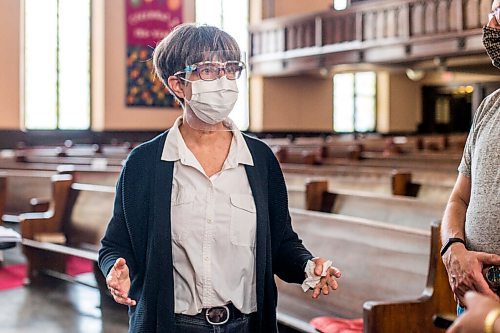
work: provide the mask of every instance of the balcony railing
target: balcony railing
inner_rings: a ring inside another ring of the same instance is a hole
[[[481,42],[481,28],[490,12],[491,0],[376,0],[369,2],[358,3],[343,11],[335,11],[331,10],[307,15],[268,19],[250,28],[250,62],[254,72],[265,74],[314,68],[329,65],[364,62],[373,63],[402,63],[440,56],[466,55],[484,53]]]

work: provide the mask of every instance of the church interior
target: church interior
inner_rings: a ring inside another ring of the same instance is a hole
[[[279,162],[286,186],[291,226],[310,252],[331,260],[342,272],[338,290],[314,300],[298,286],[275,277],[278,295],[276,318],[279,332],[369,333],[446,332],[433,323],[433,315],[455,315],[456,305],[441,256],[440,222],[456,181],[459,166],[475,114],[484,99],[500,86],[500,74],[483,47],[483,28],[491,11],[492,0],[32,0],[0,0],[0,40],[4,51],[0,53],[0,308],[0,332],[120,333],[130,329],[126,306],[115,303],[99,266],[99,249],[121,187],[116,187],[128,158],[145,143],[171,128],[184,112],[185,104],[170,93],[155,72],[153,60],[155,46],[179,24],[190,23],[213,25],[233,36],[240,48],[244,73],[238,79],[238,99],[229,117],[241,132],[266,144]]]

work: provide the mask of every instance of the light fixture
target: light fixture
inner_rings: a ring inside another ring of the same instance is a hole
[[[422,79],[425,75],[425,72],[422,70],[407,68],[406,71],[406,75],[410,80],[414,81],[418,81]]]

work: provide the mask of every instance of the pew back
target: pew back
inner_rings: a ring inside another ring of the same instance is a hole
[[[293,227],[308,249],[315,255],[332,259],[335,266],[342,271],[343,276],[339,281],[339,289],[327,297],[323,296],[316,300],[311,299],[311,293],[304,293],[299,286],[285,283],[277,279],[279,294],[278,308],[280,312],[308,322],[316,316],[331,315],[347,318],[361,317],[363,312],[363,303],[368,300],[382,300],[410,298],[418,297],[425,286],[429,254],[430,232],[380,223],[364,219],[297,209],[290,209]]]
[[[79,256],[96,261],[100,240],[104,233],[112,213],[114,200],[114,187],[72,183],[71,175],[55,175],[53,179],[53,201],[51,210],[46,212],[21,214],[21,232],[23,239],[23,251],[28,261],[28,276],[33,279],[40,271],[55,271],[60,273],[64,272],[66,254]]]
[[[392,181],[395,175],[385,172],[359,172],[355,170],[340,171],[331,173],[323,169],[316,170],[311,167],[309,169],[293,168],[286,166],[282,169],[285,173],[285,177],[292,207],[305,208],[303,197],[303,193],[305,189],[305,184],[311,180],[320,179],[326,179],[329,183],[329,190],[333,192],[344,191],[352,191],[362,193],[389,196],[393,194]],[[443,204],[447,202],[452,190],[452,186],[436,184],[427,183],[423,184],[419,184],[418,192],[416,197],[420,200],[430,203],[438,203]]]
[[[364,218],[425,230],[429,230],[430,223],[441,218],[446,205],[445,203],[437,203],[427,202],[414,198],[402,196],[391,196],[343,191],[338,191],[332,192],[328,191],[328,182],[324,180],[310,181],[306,186],[306,209]]]
[[[11,215],[17,215],[26,212],[30,212],[32,209],[30,202],[31,198],[38,198],[48,200],[51,198],[51,177],[55,173],[50,171],[13,170],[2,170],[0,173],[6,176],[6,194],[5,213]]]
[[[436,328],[433,324],[432,319],[435,314],[448,315],[453,316],[456,312],[456,304],[454,300],[453,294],[449,285],[447,273],[442,261],[440,254],[441,243],[440,238],[440,223],[435,221],[432,225],[431,249],[426,287],[421,296],[415,299],[411,299],[395,301],[369,301],[364,304],[364,333],[389,333],[412,332],[443,333],[445,330]]]
[[[63,233],[65,234],[68,244],[79,246],[98,246],[100,241],[104,234],[108,223],[112,214],[115,191],[114,187],[75,183],[71,187],[67,206],[63,220]]]

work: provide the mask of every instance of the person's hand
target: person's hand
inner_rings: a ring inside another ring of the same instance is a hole
[[[124,258],[118,258],[115,263],[107,275],[106,280],[107,286],[113,298],[117,303],[125,305],[134,306],[136,305],[136,301],[128,297],[128,293],[130,289],[131,284],[129,274],[129,270]]]
[[[484,323],[486,315],[494,308],[500,307],[499,303],[493,299],[475,292],[467,292],[465,296],[465,304],[468,309],[464,314],[458,317],[446,332],[449,333],[460,333],[464,332],[471,333],[484,333]]]
[[[324,295],[329,295],[329,289],[335,290],[338,288],[338,284],[335,278],[340,278],[341,273],[338,269],[334,267],[330,267],[327,272],[326,276],[322,277],[315,287],[313,291],[312,298],[317,299],[322,291]],[[314,272],[317,276],[321,276],[323,269],[323,264],[327,261],[322,258],[317,258],[312,260],[315,264],[315,268]]]
[[[447,271],[450,285],[456,300],[460,305],[464,306],[464,296],[467,291],[475,291],[498,300],[498,296],[491,290],[482,273],[484,267],[491,265],[500,265],[500,255],[492,254],[481,252],[468,251],[462,244],[453,244],[442,258]]]

